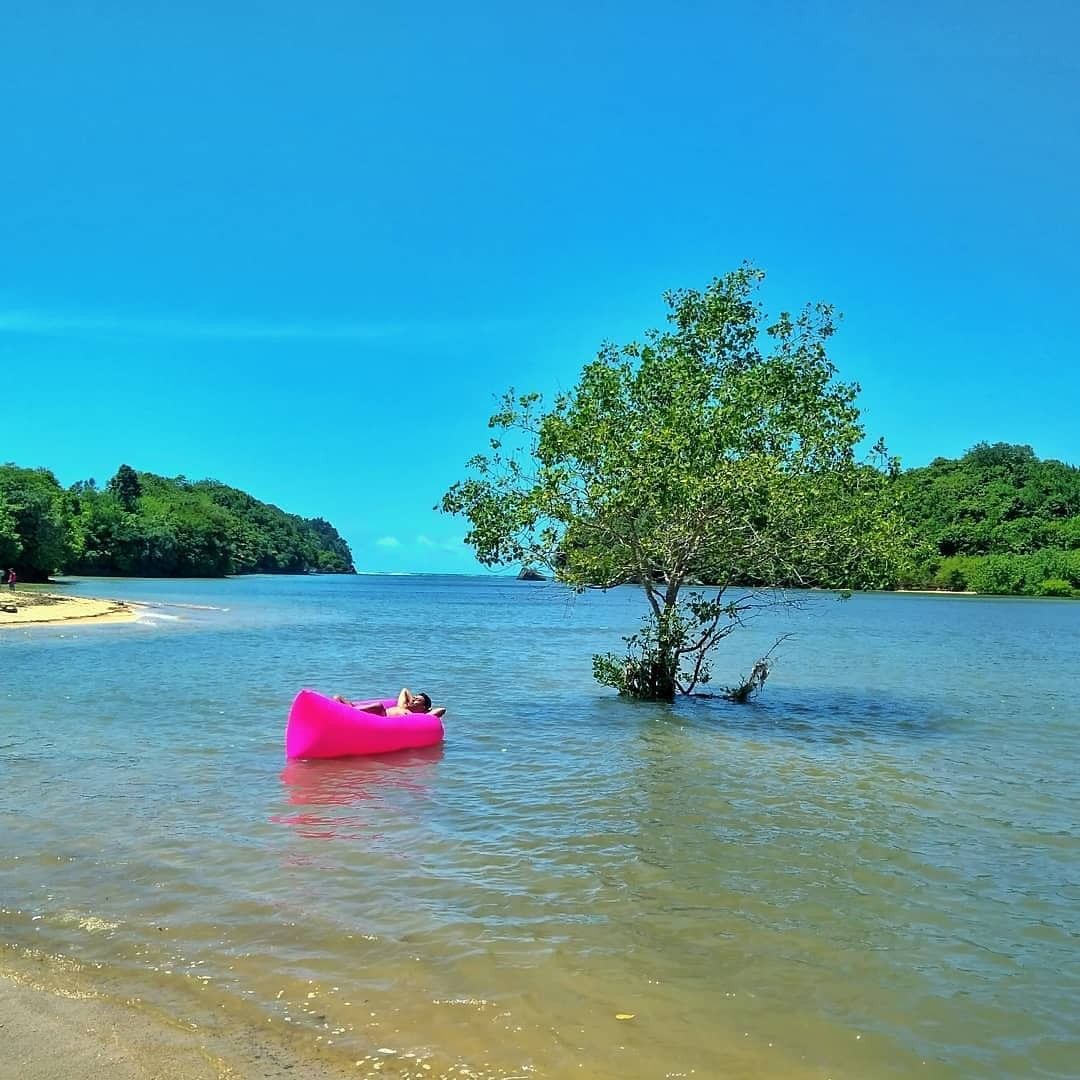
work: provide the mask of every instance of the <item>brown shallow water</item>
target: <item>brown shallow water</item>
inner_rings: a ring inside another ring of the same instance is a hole
[[[137,626],[29,633],[0,641],[0,943],[0,966],[56,991],[106,995],[197,1029],[226,1054],[256,1045],[324,1072],[337,1066],[361,1075],[666,1077],[1071,1076],[1079,1056],[1077,720],[1080,604],[910,596],[824,597],[735,641],[720,666],[734,678],[778,632],[795,630],[762,702],[744,709],[705,701],[669,709],[621,702],[590,682],[588,656],[633,627],[639,600],[632,590],[574,600],[556,587],[487,579],[259,579],[214,583],[111,582],[107,594],[228,609],[156,608]],[[392,692],[404,681],[450,706],[445,747],[379,759],[285,764],[280,743],[289,698],[301,684],[359,694]]]

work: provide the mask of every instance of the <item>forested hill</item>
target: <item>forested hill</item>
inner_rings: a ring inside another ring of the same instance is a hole
[[[304,519],[256,499],[242,491],[212,480],[191,482],[181,476],[173,479],[136,471],[124,464],[103,489],[90,479],[64,490],[49,470],[0,466],[0,566],[14,567],[22,580],[44,580],[53,572],[150,576],[216,576],[257,572],[306,573],[355,573],[351,550],[332,524],[320,518]]]
[[[1030,446],[980,443],[958,459],[937,459],[926,467],[907,470],[898,478],[904,511],[916,543],[912,567],[903,584],[1003,594],[1070,595],[1080,588],[1080,469],[1055,460],[1039,460]]]

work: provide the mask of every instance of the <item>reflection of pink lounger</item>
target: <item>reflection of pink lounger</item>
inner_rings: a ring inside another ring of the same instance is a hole
[[[365,710],[363,705],[393,707],[397,699],[380,699],[348,705],[310,690],[300,690],[290,709],[286,733],[286,757],[291,758],[329,758],[382,753],[434,745],[444,740],[444,729],[440,718],[429,713],[410,713],[404,716],[388,716]]]

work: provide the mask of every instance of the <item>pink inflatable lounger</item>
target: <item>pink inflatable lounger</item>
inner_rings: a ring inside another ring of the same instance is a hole
[[[332,758],[386,753],[435,745],[444,739],[442,719],[429,713],[413,713],[403,716],[387,716],[365,710],[364,706],[381,705],[388,707],[396,705],[396,699],[380,699],[349,705],[304,688],[294,699],[289,714],[286,732],[286,758]]]

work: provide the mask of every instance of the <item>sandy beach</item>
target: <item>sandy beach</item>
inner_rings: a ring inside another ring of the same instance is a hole
[[[84,597],[73,597],[26,589],[4,590],[0,591],[0,627],[63,623],[92,623],[96,624],[134,621],[138,613],[135,607],[125,601]]]

